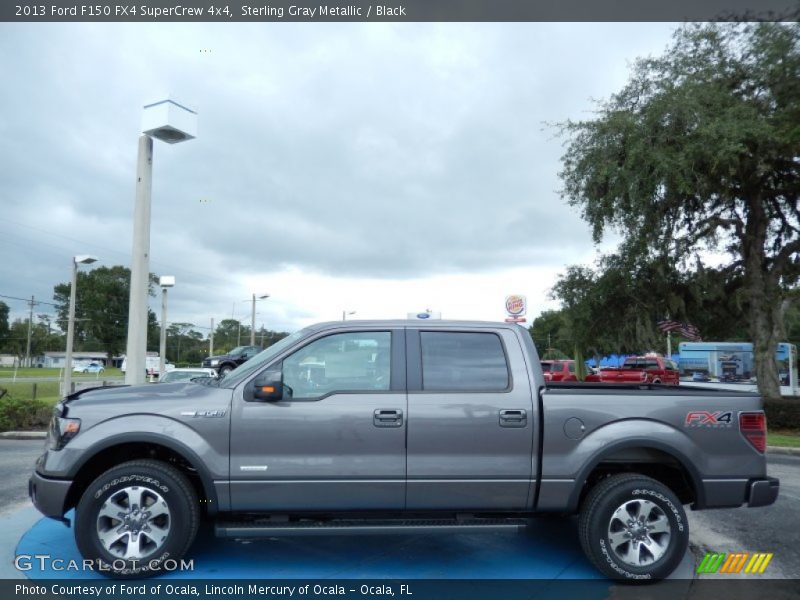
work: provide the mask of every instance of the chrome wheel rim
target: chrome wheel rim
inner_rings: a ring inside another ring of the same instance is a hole
[[[152,489],[136,486],[130,486],[113,493],[102,505],[97,516],[97,535],[101,544],[110,554],[123,559],[139,560],[155,553],[162,547],[169,534],[172,520],[169,508],[162,496]]]
[[[617,508],[610,518],[607,535],[612,550],[619,560],[629,566],[640,567],[651,565],[663,557],[669,547],[671,536],[671,527],[666,513],[656,504],[648,500],[638,499],[626,502]]]

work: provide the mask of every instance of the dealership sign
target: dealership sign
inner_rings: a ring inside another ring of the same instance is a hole
[[[522,295],[508,295],[505,300],[505,306],[507,315],[506,322],[525,322],[524,316],[526,315],[527,307],[526,297]]]

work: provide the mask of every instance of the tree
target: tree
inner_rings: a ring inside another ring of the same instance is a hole
[[[109,359],[122,353],[126,345],[130,282],[130,271],[127,267],[118,266],[94,268],[90,271],[79,271],[77,276],[75,320],[75,337],[78,347],[88,346],[93,339],[108,355]],[[62,328],[66,331],[70,291],[70,283],[62,283],[54,286],[54,299]],[[155,315],[149,310],[148,319],[148,345],[150,347]],[[155,276],[151,274],[151,296]],[[155,342],[157,349],[158,339],[156,335]]]
[[[540,356],[547,359],[558,358],[565,358],[572,345],[568,335],[566,317],[563,310],[546,310],[536,317],[529,328],[529,332],[536,346]]]
[[[10,331],[9,326],[9,306],[4,302],[0,300],[0,348],[4,347]]]
[[[621,255],[654,259],[666,265],[702,262],[701,251],[724,252],[731,258],[722,271],[746,303],[749,332],[754,345],[755,368],[761,394],[770,400],[780,396],[774,353],[781,334],[788,299],[800,276],[800,160],[800,27],[799,23],[689,24],[675,31],[673,45],[663,57],[637,60],[627,86],[598,107],[596,119],[564,123],[562,131],[569,137],[563,163],[564,196],[592,226],[594,240],[599,243],[609,228],[622,234]]]

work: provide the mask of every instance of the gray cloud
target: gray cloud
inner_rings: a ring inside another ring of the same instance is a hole
[[[0,261],[0,293],[51,299],[53,284],[68,279],[70,254],[89,251],[102,256],[105,264],[129,264],[136,150],[142,104],[169,95],[199,110],[199,138],[173,147],[155,143],[151,269],[176,274],[185,287],[175,303],[182,320],[197,320],[242,298],[241,278],[287,268],[338,276],[401,279],[451,273],[490,271],[514,264],[567,265],[592,249],[587,226],[557,197],[560,142],[543,122],[588,116],[590,97],[603,97],[621,85],[626,75],[626,60],[663,49],[671,28],[664,24],[355,24],[161,25],[0,24],[0,41],[7,91],[0,99],[0,159],[5,168],[0,185],[0,249],[13,260]],[[286,328],[303,316],[286,309],[279,317]]]

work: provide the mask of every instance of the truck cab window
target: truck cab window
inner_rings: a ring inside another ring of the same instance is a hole
[[[323,337],[310,343],[285,359],[282,364],[283,383],[292,390],[292,399],[314,399],[334,392],[390,390],[390,363],[391,333],[387,332],[350,332]]]
[[[423,375],[423,390],[430,391],[505,391],[509,386],[509,373],[505,353],[499,337],[492,333],[454,332],[421,332],[422,369]]]

